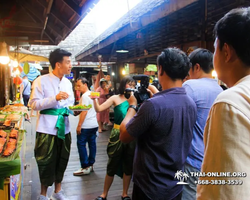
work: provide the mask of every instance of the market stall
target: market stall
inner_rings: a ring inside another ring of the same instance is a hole
[[[14,200],[18,199],[21,195],[22,188],[23,182],[23,167],[25,155],[25,132],[23,125],[23,119],[28,116],[28,109],[21,104],[15,104],[13,105],[8,105],[0,109],[0,195],[2,200]]]

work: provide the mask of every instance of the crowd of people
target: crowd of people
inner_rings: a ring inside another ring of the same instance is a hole
[[[87,111],[73,113],[79,116],[78,126],[76,127],[77,141],[81,167],[73,175],[86,175],[93,171],[96,152],[96,132],[105,131],[102,124],[111,122],[107,119],[108,108],[114,105],[114,123],[107,146],[108,160],[103,192],[95,200],[106,200],[115,175],[123,178],[122,200],[189,200],[193,199],[204,200],[233,200],[237,199],[246,200],[250,198],[250,180],[246,176],[250,174],[250,113],[250,8],[233,9],[217,22],[214,29],[215,35],[214,54],[207,49],[199,48],[187,55],[178,48],[165,48],[157,58],[158,74],[158,79],[161,86],[161,91],[151,84],[148,88],[150,98],[146,100],[138,107],[136,98],[132,91],[129,98],[125,98],[124,91],[135,87],[136,81],[129,77],[125,77],[121,80],[118,94],[107,97],[110,85],[109,80],[105,79],[100,72],[93,88],[101,94],[99,99],[90,98],[89,81],[83,77],[79,78],[76,83],[76,89],[82,93],[79,103],[93,106]],[[57,49],[51,53],[49,58],[53,71],[49,74],[38,77],[33,84],[29,103],[32,109],[40,111],[36,132],[35,156],[38,166],[41,185],[41,193],[38,200],[47,200],[47,188],[54,183],[56,188],[50,198],[54,200],[66,200],[61,185],[70,154],[71,135],[67,107],[74,104],[74,96],[71,82],[63,76],[70,73],[71,69],[70,53],[61,49]],[[220,177],[197,176],[203,173],[237,173],[237,177],[226,176]],[[214,68],[219,77],[229,88],[224,92],[211,73]],[[188,179],[183,187],[177,174],[181,172]],[[128,197],[128,190],[132,176],[133,188],[132,197]],[[89,155],[87,154],[86,143],[89,147]]]

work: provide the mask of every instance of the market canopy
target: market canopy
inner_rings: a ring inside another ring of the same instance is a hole
[[[41,56],[30,53],[26,53],[20,52],[12,51],[8,53],[10,54],[9,55],[10,59],[15,60],[15,59],[20,63],[28,61],[34,61],[45,62],[49,62],[48,58],[46,57]]]
[[[48,58],[43,56],[32,54],[34,53],[30,51],[20,47],[16,47],[18,48],[12,50],[9,52],[9,56],[11,60],[16,60],[19,62],[17,63],[30,62],[49,62]]]

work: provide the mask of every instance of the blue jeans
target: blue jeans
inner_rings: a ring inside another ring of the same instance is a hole
[[[77,145],[80,158],[81,167],[84,168],[91,166],[95,163],[96,151],[96,134],[98,127],[90,129],[81,129],[81,134],[79,135],[77,135]],[[89,151],[89,155],[88,157],[86,146],[87,141],[88,143]]]
[[[190,176],[187,182],[190,184],[184,185],[183,190],[182,196],[182,200],[196,200],[197,186],[195,182],[196,181],[198,181],[199,177]],[[199,173],[200,171],[189,164],[187,163],[185,163],[184,168],[184,172],[188,174],[188,175],[192,174],[189,172],[195,172]]]

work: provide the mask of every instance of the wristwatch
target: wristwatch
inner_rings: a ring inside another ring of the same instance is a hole
[[[131,108],[132,108],[137,112],[138,111],[138,107],[134,105],[130,105],[128,109]]]

